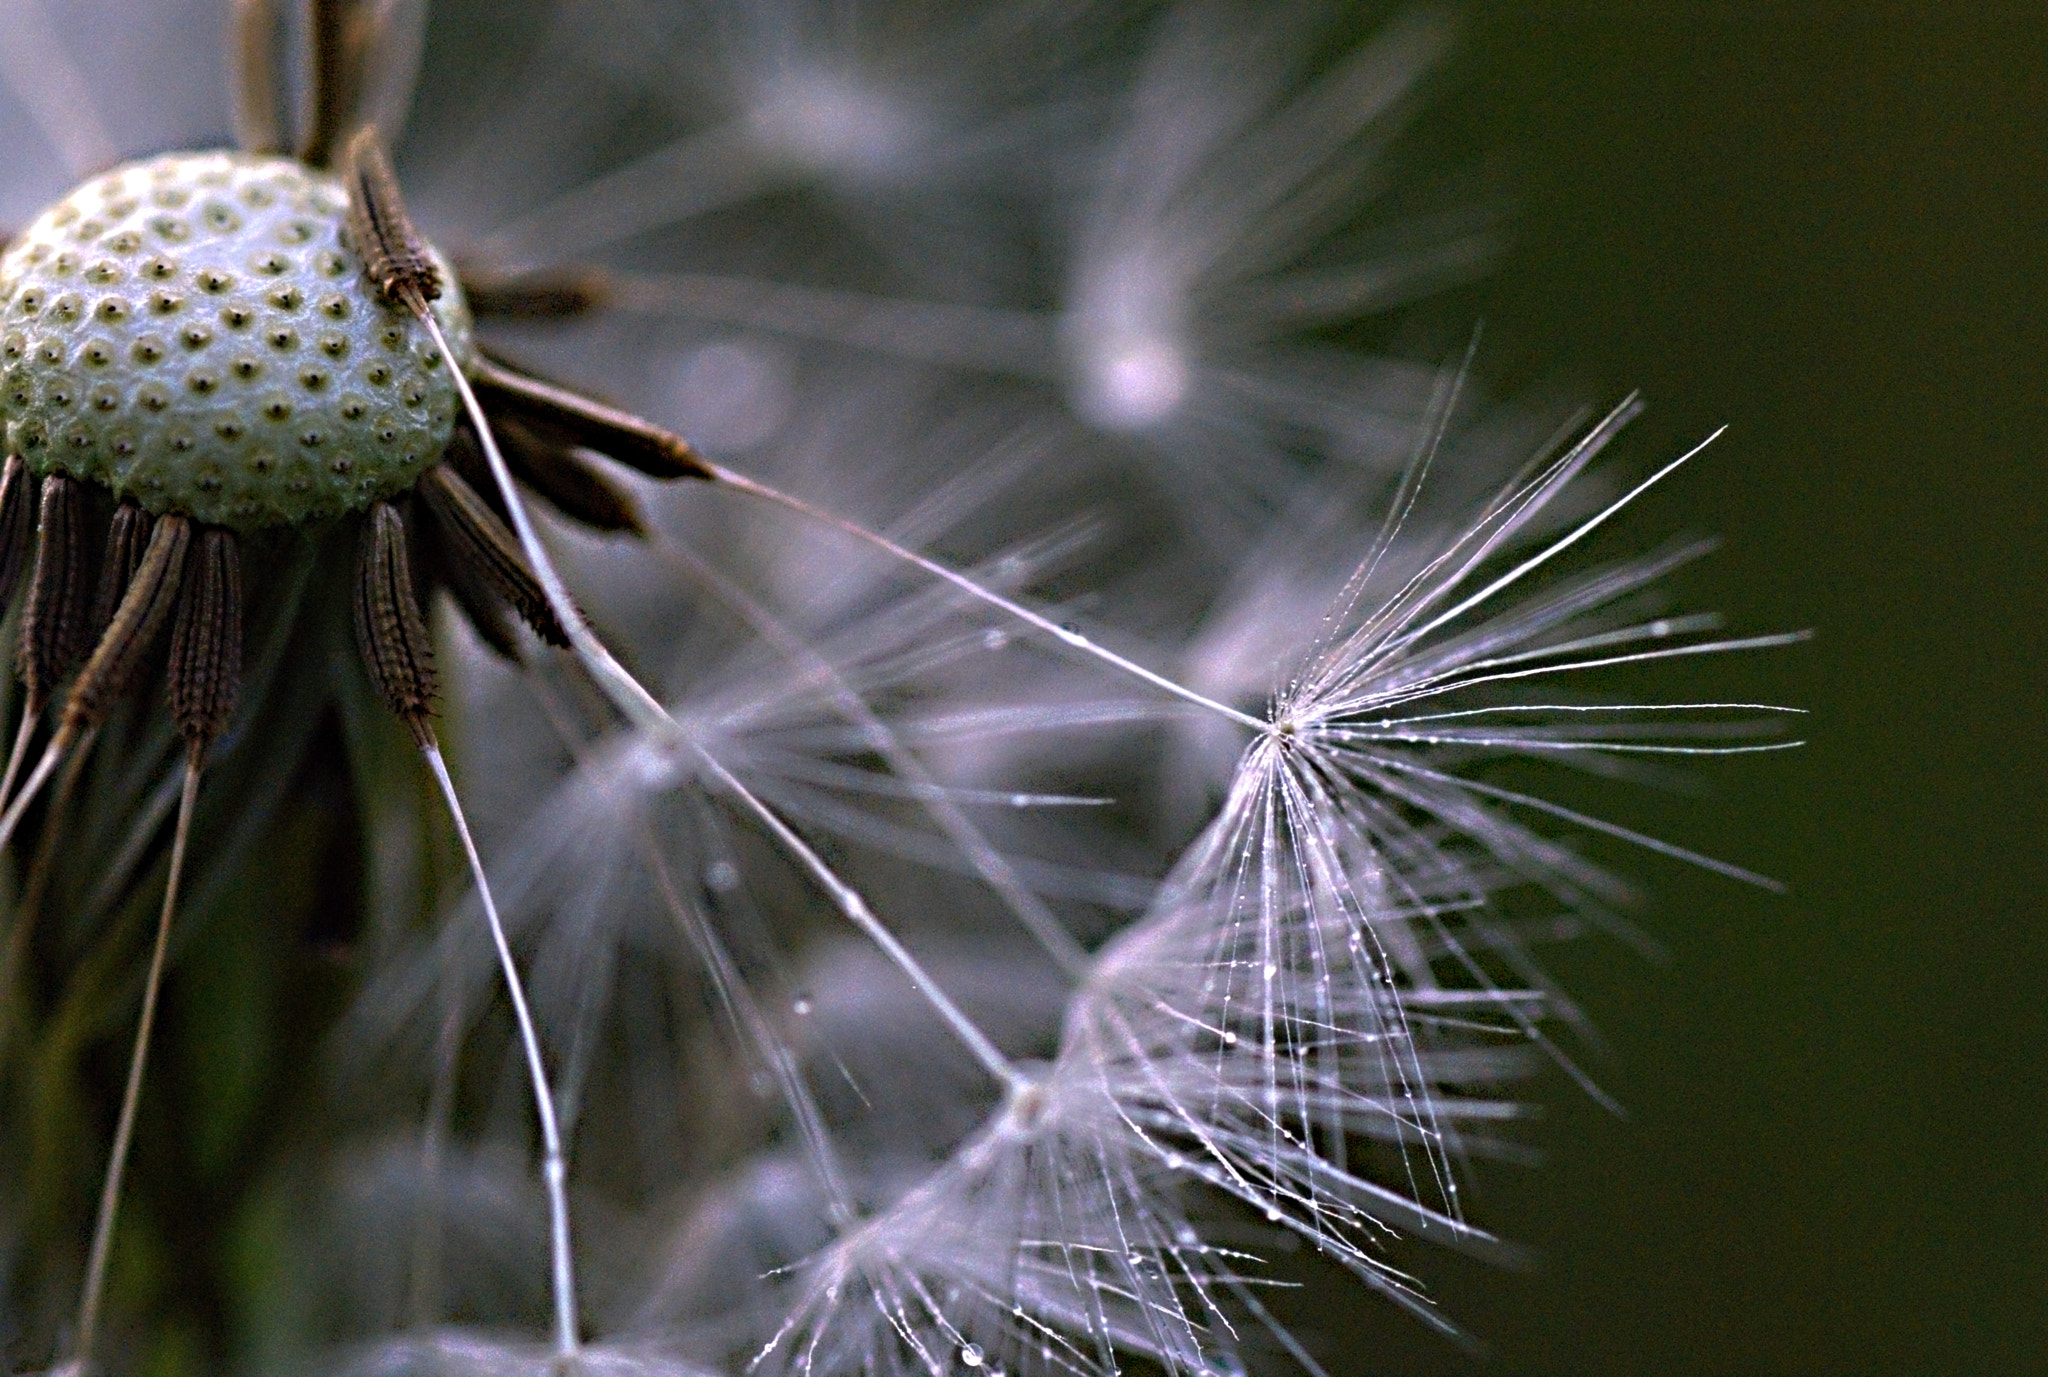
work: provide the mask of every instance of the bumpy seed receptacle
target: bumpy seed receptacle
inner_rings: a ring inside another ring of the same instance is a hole
[[[419,321],[378,297],[346,228],[346,196],[338,180],[290,159],[211,152],[167,155],[117,168],[83,185],[39,216],[0,259],[0,401],[8,449],[23,454],[38,476],[59,472],[100,485],[156,514],[176,513],[239,531],[330,520],[403,492],[446,451],[460,403],[446,364]],[[461,367],[474,353],[469,310],[444,263],[449,290],[433,307]]]

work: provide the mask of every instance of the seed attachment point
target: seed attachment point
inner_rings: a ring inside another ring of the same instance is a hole
[[[369,278],[383,297],[424,316],[427,303],[441,297],[441,273],[424,239],[418,235],[404,206],[397,181],[373,126],[364,126],[348,144],[345,178],[349,194],[348,223]]]

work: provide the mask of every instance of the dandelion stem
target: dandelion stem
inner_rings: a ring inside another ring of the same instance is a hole
[[[899,968],[976,1060],[1011,1093],[1020,1092],[1031,1083],[932,979],[915,957],[875,915],[862,896],[827,864],[784,819],[755,795],[723,765],[698,746],[697,753],[715,776],[772,834],[804,866],[842,912]]]
[[[894,541],[791,495],[706,460],[704,467],[715,480],[727,486],[774,503],[828,525],[900,559],[1125,674],[1261,734],[1271,730],[1271,723],[1203,695],[1099,644],[1077,630],[1058,623],[940,563]]]
[[[501,966],[532,1083],[544,1149],[543,1174],[550,1212],[552,1279],[555,1302],[558,1358],[574,1358],[580,1351],[580,1343],[570,1221],[566,1188],[566,1165],[561,1134],[537,1034],[517,967],[460,801],[438,746],[429,741],[421,747],[460,837]]]
[[[201,770],[196,760],[187,762],[169,865],[165,895],[158,923],[129,1070],[99,1204],[94,1233],[79,1305],[73,1367],[81,1374],[89,1369],[95,1342],[126,1159],[130,1150],[164,969]]]

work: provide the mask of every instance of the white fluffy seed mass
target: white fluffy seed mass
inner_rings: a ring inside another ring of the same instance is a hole
[[[168,155],[127,165],[86,182],[38,216],[0,260],[5,441],[40,474],[59,472],[97,483],[155,513],[176,512],[241,531],[332,519],[408,488],[446,450],[460,401],[448,369],[424,328],[400,308],[379,300],[345,231],[346,197],[338,180],[289,159],[214,152]],[[444,264],[445,295],[434,307],[452,347],[465,363],[472,349],[469,313]]]

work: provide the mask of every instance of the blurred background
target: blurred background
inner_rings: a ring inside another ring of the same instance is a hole
[[[1527,1276],[1448,1261],[1427,1271],[1448,1308],[1486,1342],[1481,1371],[2011,1372],[2048,1364],[2048,943],[2042,680],[2048,539],[2048,26],[2038,5],[1658,5],[1478,6],[1432,120],[1457,121],[1514,190],[1512,246],[1497,272],[1426,309],[1457,325],[1484,317],[1483,375],[1645,391],[1652,406],[1633,442],[1665,453],[1726,421],[1726,437],[1632,520],[1637,532],[1686,527],[1724,534],[1724,550],[1683,576],[1688,604],[1726,609],[1740,628],[1815,627],[1813,644],[1715,673],[1814,712],[1805,751],[1714,773],[1708,801],[1648,802],[1632,821],[1786,880],[1782,899],[1628,861],[1654,888],[1644,925],[1671,950],[1660,969],[1608,944],[1560,948],[1553,966],[1612,1043],[1599,1075],[1630,1112],[1616,1120],[1555,1079],[1540,1170],[1485,1173],[1481,1213],[1538,1254]],[[1361,1370],[1469,1371],[1468,1361],[1392,1324],[1359,1348]]]

